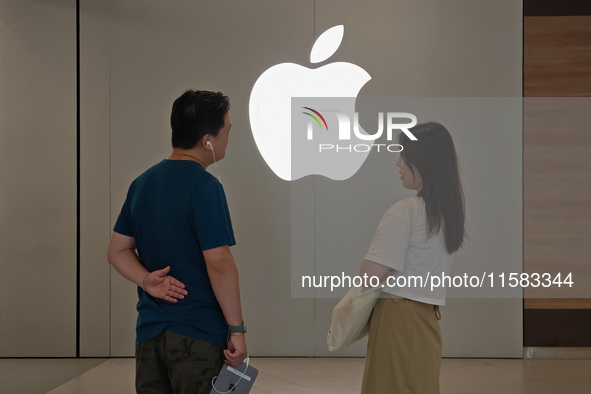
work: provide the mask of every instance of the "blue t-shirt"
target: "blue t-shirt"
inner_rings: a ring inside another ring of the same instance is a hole
[[[167,329],[197,339],[216,344],[223,344],[227,341],[228,327],[211,285],[202,251],[226,245],[235,245],[235,240],[224,191],[220,182],[198,163],[191,161],[163,160],[142,174],[131,184],[126,199],[114,228],[115,232],[128,236],[134,237],[140,261],[150,272],[171,266],[170,275],[184,283],[189,295],[175,303],[154,298],[138,287],[138,317],[136,329],[136,343],[141,343],[155,337]]]

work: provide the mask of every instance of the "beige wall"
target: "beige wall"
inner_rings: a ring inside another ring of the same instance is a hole
[[[76,356],[76,44],[75,0],[43,1],[0,1],[0,357],[23,356],[29,357]]]
[[[111,173],[110,150],[111,139],[110,126],[110,46],[108,42],[110,6],[108,1],[80,1],[80,38],[81,42],[80,61],[81,72],[80,77],[80,134],[81,154],[80,169],[82,181],[80,187],[81,210],[80,219],[80,304],[80,356],[105,356],[110,354],[111,338],[111,269],[105,258],[106,248],[111,234],[110,209]]]

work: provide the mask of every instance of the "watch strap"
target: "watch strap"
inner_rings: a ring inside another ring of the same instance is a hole
[[[242,323],[244,324],[237,326],[229,325],[228,327],[228,331],[231,333],[246,333],[247,331],[245,322]]]

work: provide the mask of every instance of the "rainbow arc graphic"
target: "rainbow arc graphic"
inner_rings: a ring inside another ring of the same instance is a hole
[[[322,124],[318,118],[319,117],[321,119],[328,132],[328,128],[327,123],[322,115],[317,111],[309,107],[301,107],[303,108],[310,111],[314,113],[315,114],[312,114],[308,112],[302,112],[302,113],[311,117],[317,122],[321,129],[322,130],[324,129],[322,125]],[[318,117],[315,116],[316,114]]]

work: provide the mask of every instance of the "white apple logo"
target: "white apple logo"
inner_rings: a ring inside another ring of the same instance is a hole
[[[364,69],[351,63],[343,62],[334,62],[313,70],[294,63],[280,63],[266,70],[255,83],[251,92],[249,110],[251,129],[257,146],[265,161],[278,177],[288,181],[295,180],[307,175],[317,174],[336,180],[346,179],[355,174],[370,153],[366,152],[349,154],[317,156],[311,160],[309,153],[292,150],[291,111],[291,98],[296,97],[350,97],[348,108],[338,108],[344,112],[354,113],[355,98],[363,86],[372,78]],[[318,37],[312,49],[310,59],[311,63],[319,63],[329,58],[338,49],[344,34],[343,24],[331,28]],[[306,163],[305,166],[292,166],[296,163]],[[355,143],[354,136],[350,142]],[[369,143],[365,138],[364,143]]]

